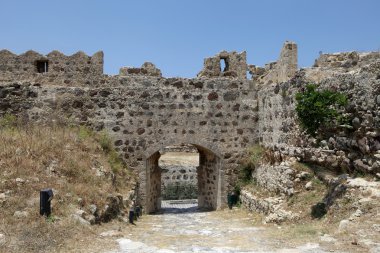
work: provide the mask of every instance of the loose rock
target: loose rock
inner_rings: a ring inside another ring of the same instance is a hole
[[[341,232],[347,231],[348,228],[350,224],[350,221],[348,220],[342,220],[339,224],[338,231]]]
[[[25,218],[29,216],[29,213],[26,211],[16,211],[13,216],[19,218]]]
[[[305,186],[305,189],[308,190],[312,190],[313,188],[313,184],[310,180]]]
[[[324,234],[324,235],[320,237],[320,240],[324,242],[336,242],[337,240],[330,235],[328,234]]]
[[[0,234],[0,246],[5,244],[6,240],[6,238],[4,234]]]
[[[115,230],[109,230],[111,231],[102,232],[100,235],[100,237],[113,237],[120,236],[124,235],[119,231]]]

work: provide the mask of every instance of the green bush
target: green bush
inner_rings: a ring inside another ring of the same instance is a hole
[[[343,106],[347,104],[347,100],[346,96],[340,93],[327,90],[318,90],[316,85],[311,84],[307,85],[305,90],[301,92],[296,94],[296,98],[297,102],[296,111],[302,127],[306,130],[309,135],[315,136],[320,127],[327,126],[332,124],[338,120],[342,120],[345,118],[338,114],[337,110],[339,106]]]
[[[255,168],[250,165],[249,164],[242,167],[239,172],[239,184],[242,186],[251,182],[252,178],[252,174],[254,169]]]

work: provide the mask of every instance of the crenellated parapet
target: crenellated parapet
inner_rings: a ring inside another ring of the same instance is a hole
[[[100,51],[91,56],[86,55],[84,52],[80,51],[70,56],[67,56],[58,51],[53,51],[46,55],[41,54],[31,50],[19,55],[14,54],[7,50],[0,50],[0,81],[29,80],[44,76],[55,78],[66,76],[76,80],[85,79],[89,76],[99,76],[103,75],[103,58],[104,56],[102,51]]]

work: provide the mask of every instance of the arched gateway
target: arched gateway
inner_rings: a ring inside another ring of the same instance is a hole
[[[220,153],[217,151],[213,151],[206,147],[205,147],[195,143],[187,143],[195,146],[199,153],[199,165],[197,169],[198,205],[201,208],[205,208],[213,210],[220,208],[223,206],[222,196],[225,196],[225,189],[223,177],[223,160]],[[139,175],[140,179],[139,181],[143,183],[139,189],[139,199],[141,203],[145,208],[147,212],[154,212],[160,209],[161,205],[161,169],[158,164],[160,156],[160,150],[163,150],[167,145],[164,144],[147,151],[145,158],[145,164],[144,169],[141,170]],[[157,150],[152,152],[151,150]]]

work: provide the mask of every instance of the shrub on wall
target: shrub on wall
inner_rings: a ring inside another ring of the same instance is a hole
[[[265,150],[262,146],[258,145],[254,145],[247,150],[248,151],[248,155],[245,161],[240,169],[238,179],[242,185],[244,185],[250,183],[252,179],[252,173],[256,167],[258,167],[260,163],[261,163],[263,159],[265,154]]]
[[[241,167],[239,168],[239,172],[237,180],[235,183],[233,190],[237,195],[240,195],[241,188],[242,188],[249,184],[255,184],[255,181],[252,176],[253,172],[263,161],[267,161],[267,154],[268,150],[267,150],[263,147],[257,144],[251,147],[247,150],[247,156]],[[232,194],[232,192],[229,193]]]
[[[296,98],[297,102],[296,111],[301,125],[306,131],[309,135],[315,136],[317,132],[320,128],[324,126],[328,126],[332,124],[341,118],[338,112],[338,108],[347,104],[347,99],[345,95],[338,92],[331,91],[327,90],[318,90],[316,85],[312,84],[308,84],[303,91],[296,94]]]

